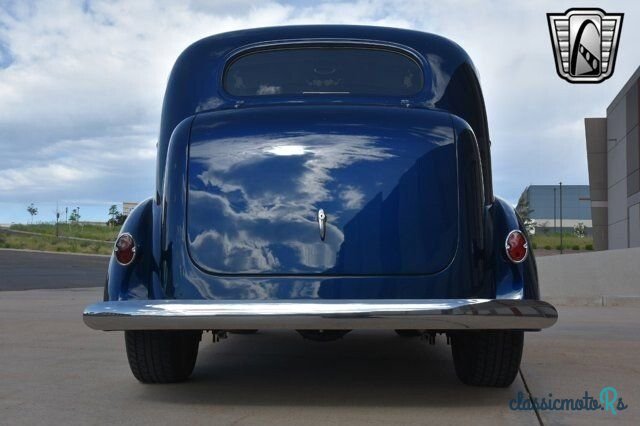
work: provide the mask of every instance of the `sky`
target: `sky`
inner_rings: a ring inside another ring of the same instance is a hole
[[[153,194],[156,150],[162,100],[171,66],[182,50],[201,38],[218,33],[246,28],[299,24],[359,24],[407,28],[439,34],[454,40],[470,54],[480,74],[490,128],[495,193],[515,204],[521,192],[528,184],[588,184],[583,118],[604,116],[608,105],[640,64],[640,1],[392,1],[380,0],[358,1],[204,1],[12,1],[0,0],[0,224],[30,221],[26,208],[32,202],[40,209],[36,221],[55,221],[55,209],[80,207],[83,220],[106,220],[109,205],[145,199]],[[625,14],[614,75],[603,83],[592,85],[573,85],[557,77],[545,13],[562,12],[569,8],[591,6]]]

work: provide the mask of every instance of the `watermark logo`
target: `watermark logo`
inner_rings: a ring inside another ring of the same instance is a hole
[[[624,13],[613,13],[609,14],[600,9],[573,8],[568,10],[564,14],[554,13],[547,14],[549,28],[556,65],[556,71],[560,77],[572,83],[599,83],[609,78],[613,74]]]
[[[601,405],[601,409],[610,412],[614,415],[618,415],[616,410],[623,410],[629,407],[622,401],[622,398],[618,398],[617,390],[613,387],[604,387],[600,392],[599,396],[599,400]]]
[[[615,387],[607,386],[600,391],[597,398],[591,395],[586,390],[581,397],[575,398],[558,398],[549,393],[547,397],[538,398],[525,396],[520,390],[515,398],[509,401],[509,409],[516,411],[529,411],[533,410],[540,411],[602,411],[615,415],[629,407],[619,395]]]

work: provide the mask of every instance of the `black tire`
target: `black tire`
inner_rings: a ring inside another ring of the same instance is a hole
[[[128,361],[133,374],[141,383],[172,383],[186,380],[192,372],[196,361],[199,343],[202,331],[125,331],[125,341]]]
[[[411,329],[396,329],[395,331],[399,336],[404,337],[417,337],[421,335],[422,334],[419,330]]]
[[[499,387],[508,387],[514,381],[520,366],[524,340],[524,333],[520,331],[485,331],[481,332],[456,333],[451,335],[452,352],[456,374],[463,383],[476,386]]]

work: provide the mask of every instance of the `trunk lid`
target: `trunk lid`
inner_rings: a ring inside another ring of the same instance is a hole
[[[382,107],[315,106],[271,107],[213,112],[199,115],[193,124],[189,151],[187,213],[187,244],[192,260],[202,269],[215,274],[286,275],[383,275],[430,274],[445,269],[455,254],[458,238],[457,169],[454,135],[448,114],[426,110]],[[318,220],[321,208],[326,218]]]

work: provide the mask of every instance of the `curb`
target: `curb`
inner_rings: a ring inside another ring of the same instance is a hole
[[[640,296],[626,296],[603,295],[599,296],[567,297],[561,297],[544,298],[542,299],[556,306],[589,307],[640,307]]]

